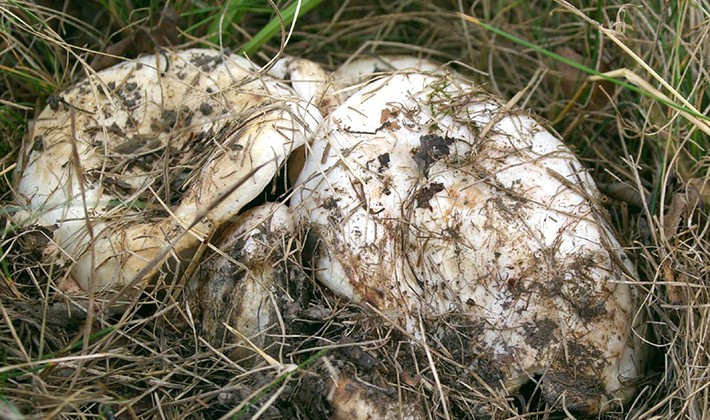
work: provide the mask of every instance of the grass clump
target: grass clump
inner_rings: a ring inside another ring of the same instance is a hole
[[[0,169],[4,209],[12,208],[12,173],[24,132],[54,93],[101,67],[160,48],[204,46],[242,52],[260,64],[283,52],[335,66],[361,55],[409,54],[451,63],[506,100],[519,95],[517,103],[545,117],[587,164],[606,198],[608,215],[641,274],[636,287],[645,298],[641,311],[651,331],[646,337],[651,351],[646,379],[632,405],[608,418],[710,418],[710,263],[710,131],[710,46],[710,9],[700,0],[669,2],[646,0],[634,5],[618,0],[575,2],[530,0],[515,2],[480,1],[472,3],[443,0],[431,2],[310,1],[269,3],[245,0],[210,2],[179,0],[172,2],[99,0],[78,8],[74,1],[0,1]],[[212,417],[216,415],[316,416],[328,414],[327,399],[307,396],[325,392],[326,384],[313,378],[332,367],[364,370],[338,339],[346,335],[379,362],[417,375],[399,375],[395,390],[428,396],[433,417],[451,410],[456,417],[473,416],[476,394],[450,390],[450,401],[442,405],[424,369],[427,356],[409,345],[403,333],[305,280],[303,323],[284,340],[276,365],[252,356],[252,370],[234,363],[199,337],[194,315],[178,301],[160,296],[116,319],[82,319],[76,308],[57,297],[56,283],[62,272],[36,255],[45,235],[41,231],[18,234],[5,218],[0,289],[0,414],[9,415],[80,417]],[[564,417],[528,400],[517,404],[496,400],[502,418],[520,413],[527,418]],[[298,367],[297,373],[279,371],[285,365]],[[364,379],[378,381],[372,372]]]

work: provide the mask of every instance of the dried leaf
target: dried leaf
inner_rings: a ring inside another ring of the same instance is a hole
[[[688,207],[688,202],[686,199],[686,194],[681,192],[676,192],[673,196],[669,207],[663,218],[663,231],[665,239],[670,241],[675,235]]]
[[[687,299],[685,299],[684,295],[681,291],[681,287],[676,283],[679,281],[678,277],[684,280],[685,276],[677,276],[675,271],[671,265],[671,261],[669,259],[665,259],[661,264],[664,279],[666,283],[666,293],[668,298],[668,302],[672,305],[683,305],[687,304]]]
[[[693,178],[688,181],[684,191],[674,193],[671,203],[666,213],[663,218],[663,223],[664,237],[668,240],[675,236],[680,225],[683,219],[689,218],[696,207],[704,205],[710,205],[710,186],[707,180],[698,178]]]
[[[342,336],[338,344],[343,344],[348,345],[340,348],[340,353],[341,353],[360,368],[366,371],[370,371],[374,369],[378,369],[382,368],[382,362],[378,359],[368,353],[360,346],[355,344],[355,342],[350,338],[346,336]]]
[[[557,70],[560,86],[566,98],[573,100],[579,97],[578,91],[584,87],[584,82],[589,75],[587,73],[561,62],[554,62],[552,67]],[[591,110],[598,110],[603,108],[609,104],[605,92],[612,92],[613,86],[611,82],[605,81],[592,84],[593,93],[587,104],[586,109]],[[590,59],[579,54],[569,47],[563,47],[556,50],[555,53],[570,60],[578,62],[590,67],[594,67],[594,63]],[[608,69],[602,64],[598,71],[605,73]]]
[[[695,196],[695,200],[693,203],[694,206],[701,203],[706,206],[710,206],[710,180],[706,179],[697,178],[693,178],[688,181],[686,189]]]
[[[571,98],[581,84],[586,79],[586,74],[580,70],[561,62],[557,62],[555,67],[556,67],[560,80],[560,86],[566,96]],[[586,65],[589,60],[585,60],[584,57],[567,47],[563,47],[556,50],[555,52],[559,55],[573,61],[581,62]]]
[[[642,208],[644,204],[644,199],[638,189],[628,184],[620,182],[616,182],[614,183],[598,183],[597,185],[601,192],[610,198],[624,202],[635,208]]]

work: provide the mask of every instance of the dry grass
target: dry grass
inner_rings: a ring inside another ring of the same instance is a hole
[[[651,354],[646,380],[633,404],[623,412],[609,414],[608,418],[710,418],[710,210],[710,135],[703,131],[710,108],[710,8],[699,0],[668,2],[645,0],[634,6],[618,0],[597,1],[579,8],[566,2],[528,1],[510,3],[481,0],[471,6],[455,1],[420,2],[355,0],[348,2],[327,1],[300,21],[285,51],[336,66],[357,54],[415,54],[454,64],[504,99],[518,96],[518,104],[546,117],[583,158],[608,199],[606,207],[620,239],[636,262],[641,278],[636,286],[645,298],[639,315],[648,318]],[[456,362],[433,350],[412,345],[404,333],[371,313],[336,298],[320,288],[296,262],[300,249],[291,249],[282,263],[300,283],[283,286],[298,303],[294,320],[273,337],[268,358],[253,352],[248,362],[237,364],[200,336],[199,313],[158,290],[120,316],[83,320],[83,313],[62,298],[55,286],[63,270],[39,260],[38,232],[14,232],[7,217],[2,239],[0,308],[0,417],[43,417],[156,418],[240,416],[321,417],[327,410],[325,379],[334,370],[360,372],[362,381],[378,384],[386,395],[407,400],[425,394],[432,416],[470,417],[487,394],[479,388],[461,389]],[[5,210],[12,211],[12,170],[26,124],[42,109],[49,95],[83,76],[96,51],[111,51],[109,44],[133,38],[124,54],[135,54],[146,38],[171,37],[159,24],[159,9],[144,1],[130,14],[116,2],[105,0],[75,10],[58,2],[0,2],[0,142]],[[601,72],[627,69],[618,73],[642,93],[610,82],[584,84],[587,74],[463,19],[460,12]],[[183,18],[186,31],[172,40],[192,46],[211,38],[209,17],[220,12],[201,3],[184,0],[173,4]],[[267,14],[260,10],[246,13],[223,33],[222,44],[236,50],[269,19]],[[565,417],[527,401],[519,403],[528,419]],[[502,417],[516,415],[515,403],[501,399],[489,402]],[[280,48],[278,36],[261,49],[255,60],[271,58]],[[437,358],[437,376],[430,370],[432,358]],[[475,374],[462,382],[476,385]]]

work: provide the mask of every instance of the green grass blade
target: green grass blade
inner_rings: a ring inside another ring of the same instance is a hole
[[[323,0],[302,0],[294,3],[289,6],[280,13],[280,19],[278,16],[273,19],[263,28],[248,42],[237,52],[241,54],[251,55],[258,51],[263,45],[281,31],[282,24],[289,25],[293,22],[297,12],[301,16],[305,14],[320,4]]]
[[[209,27],[209,33],[212,34],[208,39],[213,43],[218,44],[221,36],[225,28],[227,23],[240,20],[249,9],[250,0],[228,0],[224,6],[223,12],[215,16],[214,17]]]
[[[674,109],[688,114],[705,121],[710,121],[710,117],[666,99],[653,94],[630,83],[600,72],[595,69],[555,53],[500,29],[473,17],[463,14],[460,15],[469,22],[477,25],[504,38],[533,50],[543,55],[563,63],[586,73],[600,78],[632,91],[651,98]]]

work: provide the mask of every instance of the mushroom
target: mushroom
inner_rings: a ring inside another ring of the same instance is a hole
[[[253,353],[255,349],[266,351],[273,338],[282,335],[277,323],[281,309],[287,303],[293,303],[285,290],[288,273],[288,251],[295,232],[294,222],[289,208],[285,204],[267,203],[241,214],[222,235],[224,239],[215,243],[217,251],[203,261],[197,279],[190,284],[191,295],[198,304],[202,315],[202,335],[214,346],[220,348],[227,344],[227,355],[233,360],[239,360]]]
[[[643,349],[633,329],[639,325],[636,312],[639,296],[629,284],[637,278],[634,268],[609,228],[599,204],[599,194],[593,180],[568,147],[525,112],[510,107],[452,71],[401,70],[371,78],[326,118],[311,145],[291,205],[320,242],[315,263],[317,279],[337,294],[372,307],[416,337],[440,331],[431,321],[455,313],[469,319],[458,333],[485,364],[467,360],[501,394],[516,392],[523,384],[538,376],[543,398],[551,404],[588,414],[602,412],[629,400],[634,391],[634,382],[641,374]]]
[[[71,290],[74,283],[84,291],[104,291],[115,298],[134,297],[157,274],[172,269],[166,262],[190,257],[197,246],[264,189],[292,150],[304,143],[322,118],[316,107],[298,97],[292,86],[264,73],[243,58],[209,50],[196,49],[177,52],[166,51],[126,62],[91,75],[53,98],[37,118],[22,151],[17,172],[16,199],[22,210],[14,215],[15,223],[25,226],[38,225],[52,230],[53,254],[70,263],[70,281],[62,287]],[[124,294],[108,293],[123,290]]]

